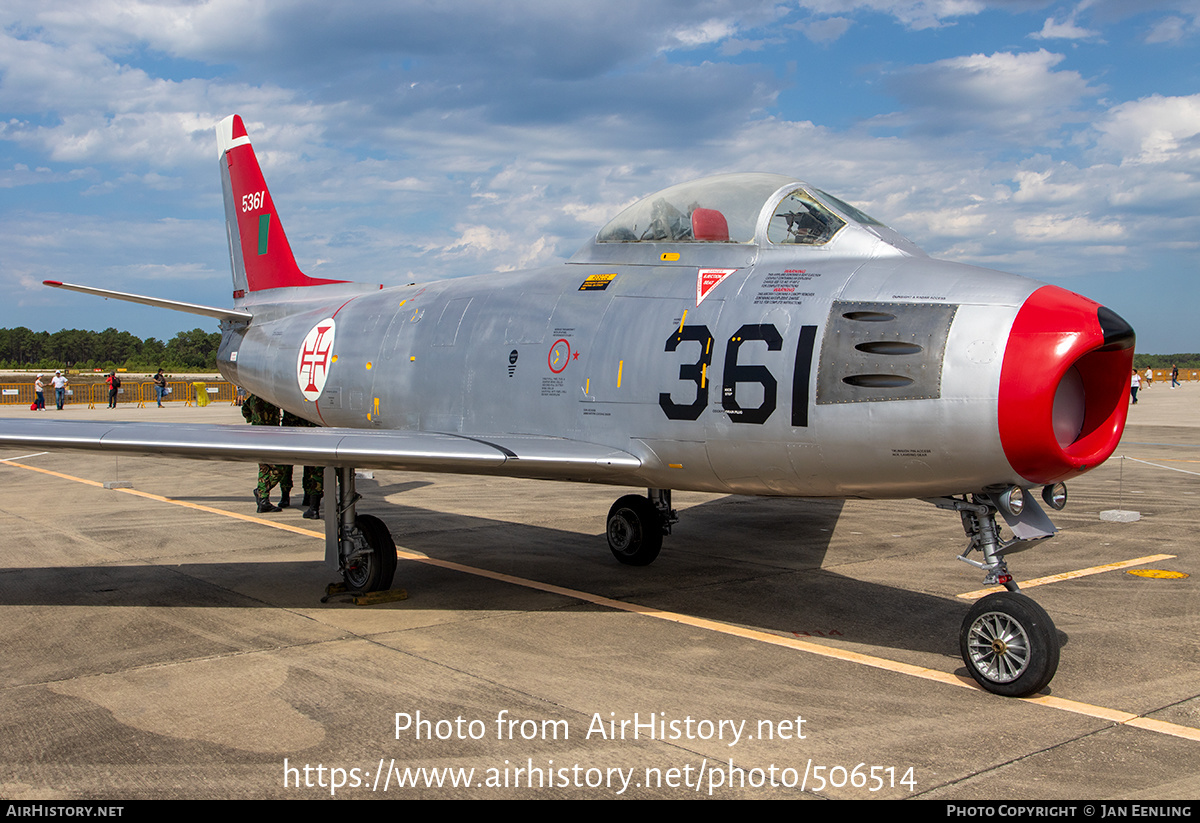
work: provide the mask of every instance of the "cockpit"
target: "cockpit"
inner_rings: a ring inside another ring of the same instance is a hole
[[[696,265],[738,267],[752,264],[762,254],[859,256],[924,255],[922,251],[897,232],[841,200],[789,176],[763,173],[736,173],[704,178],[666,188],[632,204],[608,223],[570,259],[575,263],[666,265]]]
[[[819,246],[831,241],[848,223],[835,209],[856,222],[881,227],[879,222],[837,199],[785,176],[759,173],[743,173],[715,176],[669,187],[639,201],[622,212],[598,233],[596,243],[755,243],[764,217],[766,241],[772,244]]]

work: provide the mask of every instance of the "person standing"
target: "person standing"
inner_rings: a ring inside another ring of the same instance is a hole
[[[34,386],[35,390],[35,402],[36,410],[45,410],[45,405],[44,392],[43,375],[39,373],[36,377]]]
[[[1132,371],[1130,392],[1131,394],[1131,403],[1135,404],[1139,403],[1137,397],[1140,386],[1141,379],[1136,367]]]
[[[1171,389],[1177,388],[1180,384],[1178,380],[1178,368],[1176,364],[1172,364],[1171,373]]]
[[[1148,367],[1145,372],[1145,378],[1144,382],[1147,388],[1153,385],[1153,367]]]
[[[258,481],[254,493],[258,513],[266,513],[282,511],[280,507],[272,505],[269,499],[270,492],[280,481],[280,472],[277,466],[271,464],[259,463]],[[252,394],[247,396],[242,408],[242,416],[252,425],[261,425],[278,427],[280,423],[280,412],[279,408],[257,396]]]
[[[153,379],[157,401],[158,408],[163,408],[163,399],[167,388],[165,376],[161,367]]]
[[[115,409],[117,402],[117,395],[121,385],[121,379],[117,377],[115,371],[111,371],[106,379],[109,389],[109,398],[108,408]]]
[[[57,410],[63,410],[65,399],[65,385],[69,382],[67,378],[62,375],[61,370],[56,370],[55,375],[51,380],[53,387],[54,385]]]

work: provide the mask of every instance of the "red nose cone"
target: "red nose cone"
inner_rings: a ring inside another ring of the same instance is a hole
[[[1001,371],[998,411],[999,432],[1004,452],[1013,468],[1030,483],[1045,484],[1064,480],[1096,467],[1111,455],[1120,440],[1128,410],[1128,398],[1135,334],[1127,322],[1110,310],[1079,295],[1053,286],[1046,286],[1033,293],[1019,310],[1010,334]]]

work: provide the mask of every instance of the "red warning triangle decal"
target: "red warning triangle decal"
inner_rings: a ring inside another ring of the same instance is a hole
[[[702,268],[698,270],[696,300],[697,307],[713,289],[725,278],[736,271],[738,269],[710,269]]]

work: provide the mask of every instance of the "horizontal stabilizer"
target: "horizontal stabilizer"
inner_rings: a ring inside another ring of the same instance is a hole
[[[220,320],[249,321],[252,317],[251,313],[240,309],[212,307],[179,301],[120,292],[100,288],[64,283],[57,281],[45,280],[44,285],[98,296],[210,317]]]

